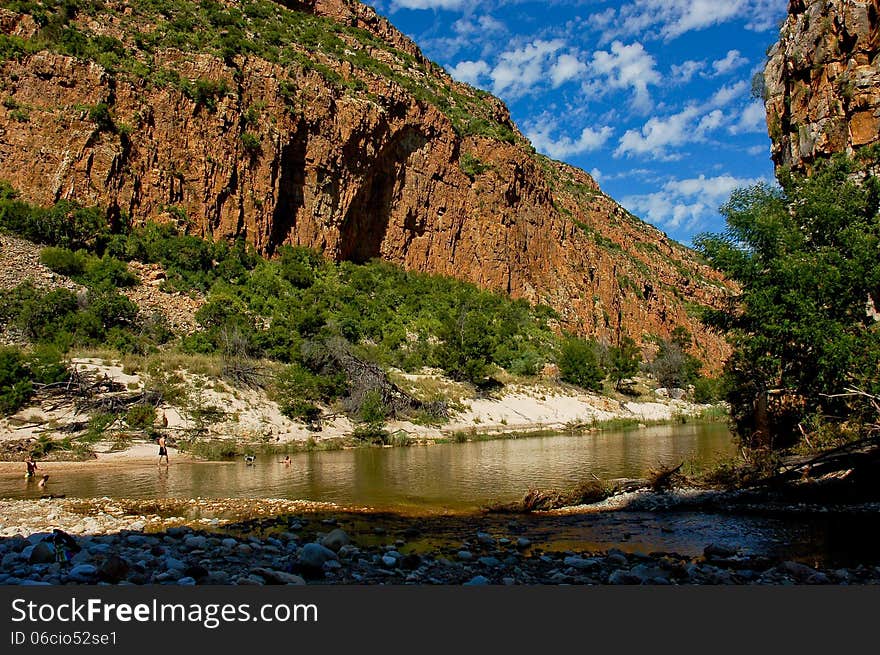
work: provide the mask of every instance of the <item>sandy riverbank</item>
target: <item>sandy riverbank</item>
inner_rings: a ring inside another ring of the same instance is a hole
[[[427,425],[401,420],[388,422],[386,428],[392,435],[405,435],[407,439],[421,442],[497,435],[579,430],[614,422],[632,425],[693,420],[713,410],[712,406],[671,398],[662,391],[632,399],[624,396],[612,397],[586,392],[567,385],[542,380],[529,384],[509,384],[501,391],[489,397],[460,397],[446,423]],[[164,402],[158,409],[163,431],[173,441],[175,437],[188,434],[198,427],[204,440],[227,440],[242,448],[319,446],[350,438],[355,426],[347,417],[336,415],[317,431],[284,416],[277,402],[261,389],[238,389],[198,374],[187,374],[188,383],[197,386],[200,406],[222,408],[208,423],[200,422],[183,406]],[[62,439],[70,435],[71,428],[87,423],[89,417],[71,404],[42,402],[23,409],[14,415],[0,419],[0,445],[9,460],[23,460],[31,445],[42,439]],[[91,444],[93,457],[104,463],[151,461],[158,457],[155,444],[147,443],[134,432],[122,439],[104,440]],[[73,360],[77,368],[92,375],[104,376],[131,391],[142,391],[148,383],[141,375],[126,373],[122,363],[91,358]],[[435,374],[413,375],[401,373],[399,378],[414,386],[455,384]],[[118,420],[107,433],[126,434],[125,425]],[[76,458],[61,451],[54,451],[53,459]],[[173,449],[169,452],[176,460],[185,456]]]

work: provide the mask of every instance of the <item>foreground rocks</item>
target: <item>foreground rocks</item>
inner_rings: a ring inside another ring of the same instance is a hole
[[[572,585],[765,585],[820,584],[857,585],[880,583],[880,566],[820,570],[801,562],[780,560],[749,554],[727,545],[707,544],[701,556],[690,557],[672,553],[627,553],[614,549],[602,552],[544,552],[538,542],[522,535],[523,527],[517,520],[511,520],[504,531],[479,529],[480,517],[473,517],[474,530],[462,534],[459,542],[434,543],[416,528],[405,530],[351,526],[359,532],[350,535],[336,520],[303,514],[281,518],[259,519],[206,530],[178,525],[153,533],[124,529],[112,533],[71,535],[55,530],[0,539],[0,584],[17,585],[115,584],[120,585],[296,585],[311,584],[524,585],[549,584]]]

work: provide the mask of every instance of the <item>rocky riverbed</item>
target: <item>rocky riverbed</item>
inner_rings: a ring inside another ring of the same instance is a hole
[[[627,552],[616,549],[594,551],[552,549],[533,517],[437,517],[426,521],[396,516],[337,511],[331,507],[291,501],[196,501],[129,502],[108,500],[74,501],[2,501],[3,537],[0,541],[0,584],[46,585],[73,584],[165,584],[190,585],[343,584],[507,585],[562,584],[585,585],[619,584],[698,585],[879,584],[880,566],[862,565],[846,568],[817,568],[798,561],[773,558],[728,545],[706,544],[701,555]],[[70,531],[52,532],[60,524]]]

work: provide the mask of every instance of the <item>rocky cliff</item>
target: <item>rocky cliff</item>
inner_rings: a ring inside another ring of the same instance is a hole
[[[268,255],[284,243],[320,248],[329,258],[359,260],[380,257],[412,269],[453,276],[556,308],[564,328],[612,342],[627,333],[646,345],[682,324],[695,335],[695,354],[716,364],[728,351],[723,338],[702,328],[697,317],[702,307],[722,304],[729,291],[721,276],[701,263],[695,254],[634,217],[608,197],[586,173],[536,154],[498,99],[453,80],[372,9],[350,0],[203,2],[173,1],[0,2],[0,172],[26,199],[44,204],[63,198],[107,207],[111,220],[175,220],[195,232],[223,239],[243,236]]]
[[[814,161],[836,152],[853,153],[854,149],[878,143],[880,139],[880,62],[876,59],[880,48],[880,0],[791,0],[788,17],[781,30],[779,43],[774,46],[764,73],[764,87],[768,122],[774,163],[797,170],[809,170]]]

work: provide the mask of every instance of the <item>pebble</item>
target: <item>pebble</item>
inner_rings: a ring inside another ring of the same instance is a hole
[[[464,583],[464,586],[482,586],[489,585],[489,580],[483,576],[479,575],[472,578],[467,582]]]
[[[96,576],[98,571],[97,567],[91,564],[79,564],[71,569],[68,573],[69,577],[77,581],[90,581]]]

